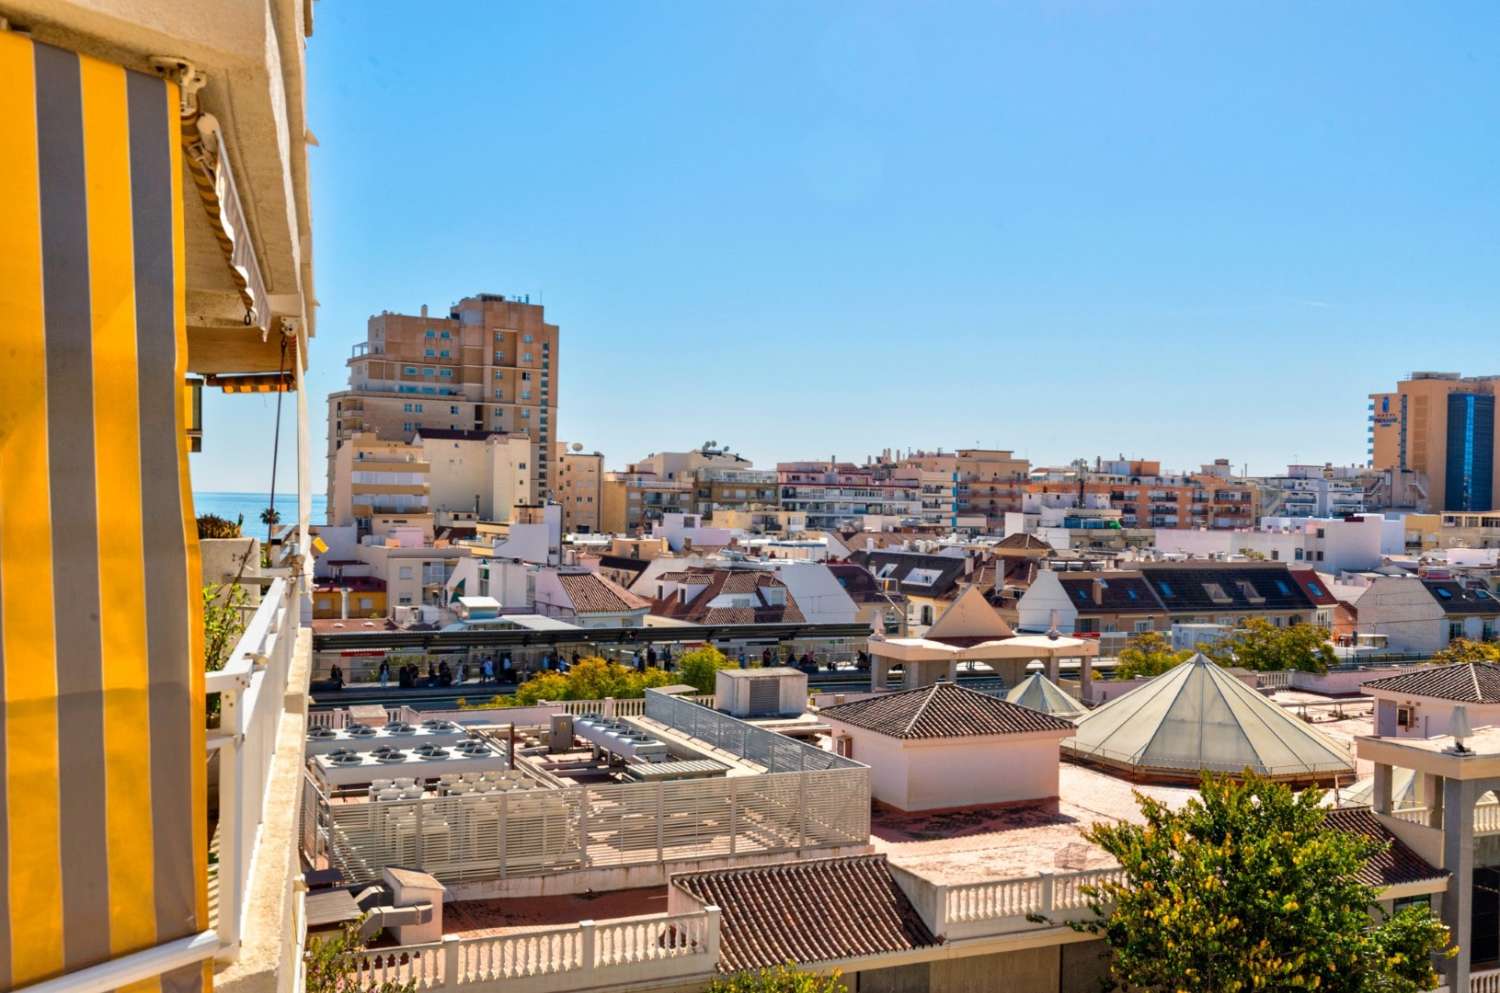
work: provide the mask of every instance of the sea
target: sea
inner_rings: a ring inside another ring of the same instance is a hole
[[[260,526],[260,515],[271,503],[268,493],[195,491],[193,495],[195,514],[200,515],[211,513],[231,521],[242,515],[246,532],[254,534]],[[276,492],[274,504],[282,522],[289,523],[296,519],[296,492]],[[321,524],[327,521],[327,503],[325,494],[312,494],[310,523]]]

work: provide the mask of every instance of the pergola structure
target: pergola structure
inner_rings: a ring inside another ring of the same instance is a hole
[[[871,691],[885,691],[892,666],[901,665],[903,675],[902,686],[906,690],[922,688],[943,679],[956,680],[960,662],[980,662],[992,669],[1010,687],[1025,679],[1031,661],[1041,661],[1048,679],[1057,682],[1062,658],[1076,658],[1079,663],[1081,699],[1088,700],[1092,679],[1092,659],[1098,655],[1098,641],[1050,635],[1024,635],[965,644],[927,638],[870,639],[868,649],[871,659]]]

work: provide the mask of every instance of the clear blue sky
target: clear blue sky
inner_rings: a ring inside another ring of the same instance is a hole
[[[1222,455],[1264,473],[1293,460],[1363,461],[1365,395],[1417,367],[1500,373],[1500,4],[1474,3],[682,3],[392,4],[320,2],[308,59],[319,327],[311,386],[315,490],[322,490],[325,403],[371,312],[445,306],[470,292],[530,293],[562,328],[559,436],[605,452],[608,466],[717,438],[764,465],[791,458],[858,458],[885,447],[999,445],[1046,463],[1125,452],[1184,468]],[[269,400],[213,398],[197,488],[263,490],[269,472]]]

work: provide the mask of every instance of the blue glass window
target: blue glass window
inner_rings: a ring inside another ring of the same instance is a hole
[[[1291,591],[1287,583],[1282,580],[1278,579],[1274,582],[1279,593],[1284,596],[1289,596]]]
[[[1168,582],[1164,580],[1158,580],[1158,587],[1162,595],[1168,597],[1175,596]]]

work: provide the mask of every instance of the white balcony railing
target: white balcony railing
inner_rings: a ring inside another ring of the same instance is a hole
[[[1078,919],[1090,906],[1084,888],[1122,879],[1124,874],[1118,867],[1066,873],[1043,873],[1035,876],[953,885],[935,885],[913,880],[914,886],[907,892],[934,932],[948,940],[1007,933],[1038,926],[1026,918],[1035,914],[1054,923]]]
[[[351,976],[357,988],[369,988],[389,982],[410,983],[422,991],[497,984],[507,993],[616,987],[713,974],[719,958],[720,912],[716,906],[703,911],[657,918],[582,923],[504,935],[467,938],[449,934],[441,942],[364,951],[351,958]]]
[[[231,955],[238,946],[246,911],[246,893],[257,836],[265,814],[265,796],[296,642],[300,608],[292,586],[285,578],[274,580],[221,671],[206,673],[206,692],[221,694],[220,728],[208,736],[208,750],[219,752],[218,818],[219,841],[217,927],[224,953]]]

